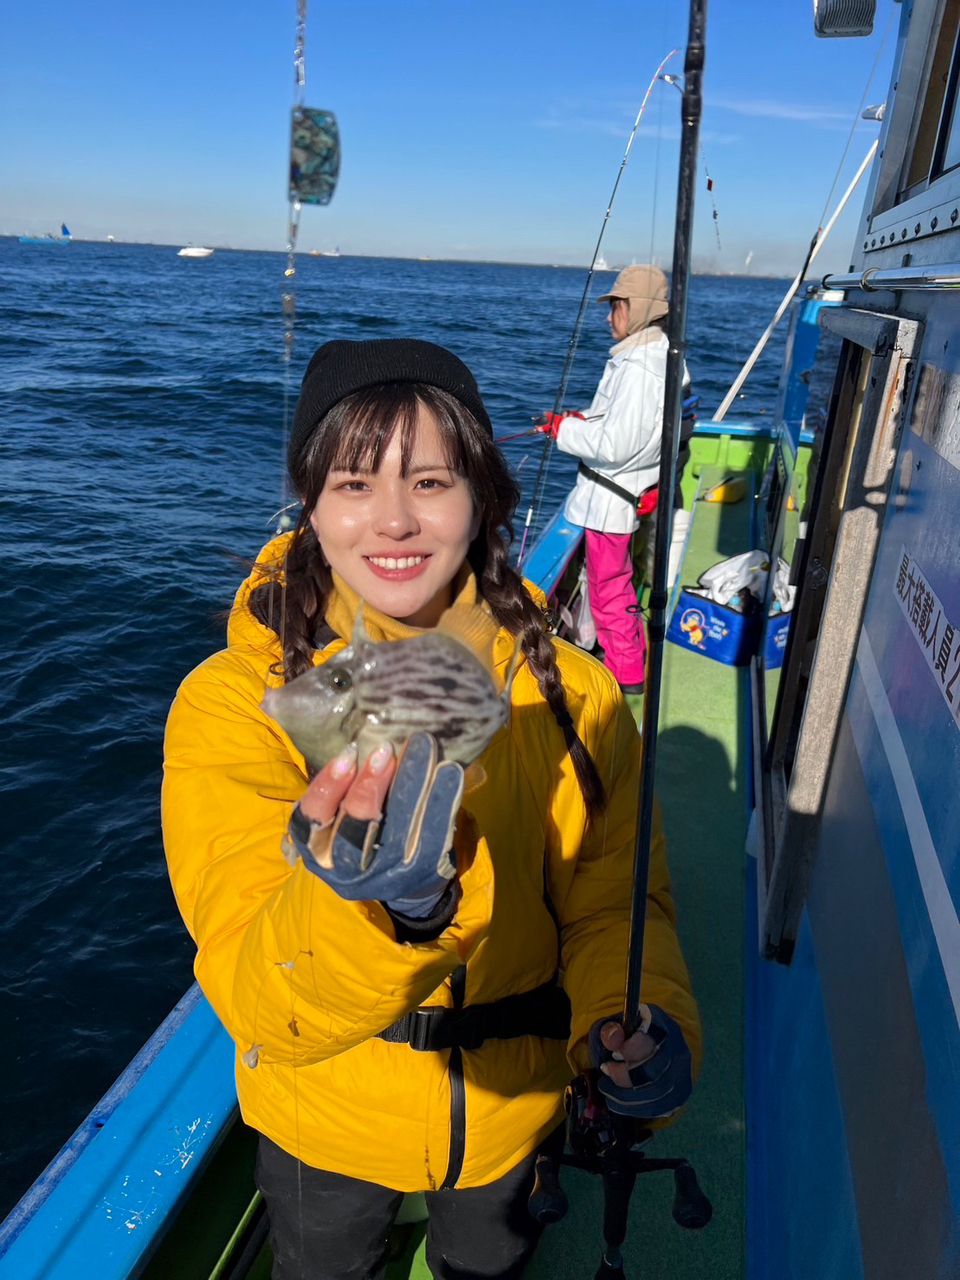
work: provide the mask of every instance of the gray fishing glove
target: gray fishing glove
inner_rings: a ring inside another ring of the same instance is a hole
[[[598,1086],[611,1112],[644,1120],[668,1117],[686,1103],[692,1091],[692,1067],[690,1050],[676,1021],[657,1005],[648,1005],[649,1017],[643,1031],[656,1042],[653,1054],[641,1063],[630,1066],[628,1072],[629,1086],[620,1085],[602,1073],[599,1077]],[[616,1059],[617,1055],[604,1046],[600,1034],[603,1027],[610,1022],[624,1023],[621,1015],[599,1019],[592,1027],[589,1034],[590,1052],[596,1069]]]
[[[453,761],[438,762],[438,747],[430,733],[414,733],[402,749],[381,820],[369,821],[345,815],[336,818],[327,855],[319,859],[311,850],[319,824],[311,823],[296,806],[290,821],[290,837],[305,866],[346,900],[379,900],[394,914],[418,919],[431,916],[457,873],[451,854],[454,828],[464,788],[464,769]]]

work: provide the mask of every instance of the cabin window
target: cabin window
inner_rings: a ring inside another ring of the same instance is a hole
[[[767,636],[750,668],[754,713],[754,778],[759,894],[760,950],[765,957],[790,962],[817,840],[828,770],[852,668],[868,582],[878,544],[905,400],[911,391],[912,355],[919,327],[915,321],[846,308],[823,310],[819,324],[841,344],[823,431],[815,432],[807,469],[789,463],[773,465],[766,488],[765,520],[771,563],[784,559],[795,591],[785,649],[780,654],[770,642],[777,616],[767,618]]]
[[[960,74],[960,30],[955,37],[949,82],[948,81],[941,126],[933,162],[932,177],[936,178],[960,165],[960,113],[957,109],[958,85]]]
[[[903,201],[920,192],[934,179],[960,162],[960,136],[954,138],[954,121],[958,68],[958,32],[960,28],[960,0],[945,0],[938,36],[930,54],[929,72],[901,189],[898,198]],[[946,163],[948,155],[955,157]]]

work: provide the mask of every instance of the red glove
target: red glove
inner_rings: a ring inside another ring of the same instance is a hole
[[[561,422],[566,418],[571,417],[583,420],[584,415],[578,412],[564,413],[557,414],[552,412],[549,412],[544,415],[544,420],[536,425],[536,430],[545,434],[550,435],[552,439],[556,440]]]
[[[640,496],[637,508],[637,516],[642,518],[653,513],[658,508],[658,499],[659,495],[657,486],[652,486],[643,492]]]

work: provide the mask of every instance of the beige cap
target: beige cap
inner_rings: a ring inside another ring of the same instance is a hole
[[[598,298],[597,302],[605,302],[614,299],[627,299],[630,303],[630,333],[634,332],[666,316],[669,308],[668,303],[669,294],[667,280],[664,272],[655,266],[635,264],[624,268],[618,275],[610,291]]]

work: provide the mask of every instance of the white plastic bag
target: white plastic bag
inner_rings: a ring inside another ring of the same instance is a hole
[[[698,580],[708,598],[721,605],[728,606],[746,589],[759,604],[764,598],[770,566],[769,556],[764,550],[757,549],[728,558],[703,573]],[[782,558],[778,558],[771,603],[773,612],[789,612],[792,608],[796,588],[788,584],[789,566]]]

